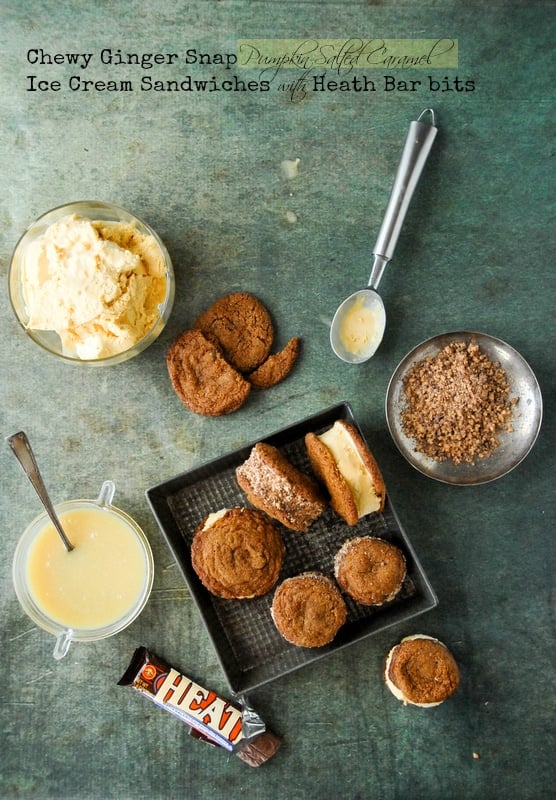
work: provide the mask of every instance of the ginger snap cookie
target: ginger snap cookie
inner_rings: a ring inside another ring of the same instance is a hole
[[[275,354],[269,355],[263,363],[255,370],[248,375],[249,382],[257,389],[266,389],[275,385],[285,378],[289,374],[297,359],[300,348],[300,337],[293,337],[281,351]]]
[[[315,572],[306,572],[283,581],[277,588],[272,602],[271,613],[275,626],[283,637],[292,644],[303,647],[321,647],[331,642],[347,619],[347,607],[338,589],[332,580],[323,574]]]
[[[207,338],[218,343],[226,360],[240,372],[251,372],[261,365],[269,355],[274,340],[274,331],[270,314],[262,302],[253,294],[246,292],[234,292],[220,298],[198,317],[193,327],[203,332]]]
[[[174,390],[187,408],[196,413],[209,416],[218,416],[233,412],[243,405],[251,389],[251,384],[235,369],[226,361],[217,345],[207,339],[200,330],[189,330],[182,333],[171,345],[166,356],[167,367]]]
[[[236,469],[236,478],[239,486],[246,494],[249,502],[289,528],[298,531],[307,531],[310,526],[325,509],[326,502],[316,482],[309,476],[298,469],[276,447],[260,441],[253,447],[247,460]]]
[[[335,577],[341,589],[361,605],[379,605],[392,600],[399,593],[406,575],[406,564],[404,555],[398,547],[380,538],[367,536],[348,539],[336,554],[334,561]]]
[[[277,527],[267,516],[257,509],[237,508],[223,509],[207,516],[197,528],[191,546],[191,556],[193,569],[203,584],[212,594],[227,599],[243,599],[261,596],[270,591],[278,580],[284,557],[285,549],[281,534]]]
[[[390,650],[386,660],[384,678],[387,686],[397,699],[401,700],[405,705],[409,704],[424,707],[430,707],[439,705],[455,693],[460,681],[460,672],[454,657],[443,643],[432,637],[419,634],[404,638],[401,642]]]
[[[331,428],[319,435],[308,433],[305,437],[305,443],[310,461],[314,471],[326,486],[330,495],[330,502],[335,511],[350,525],[354,525],[365,515],[384,510],[386,495],[386,488],[379,468],[372,454],[354,425],[344,420],[337,420]]]

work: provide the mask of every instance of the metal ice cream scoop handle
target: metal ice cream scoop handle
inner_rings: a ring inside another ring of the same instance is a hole
[[[384,217],[373,251],[374,261],[368,286],[376,290],[386,266],[393,256],[407,211],[438,130],[435,124],[434,110],[427,108],[420,115],[417,120],[411,122]],[[422,122],[422,118],[428,114],[431,118],[431,123]]]
[[[347,297],[339,306],[332,321],[330,333],[331,346],[337,356],[348,363],[363,363],[373,356],[382,341],[386,322],[384,304],[377,290],[386,266],[392,258],[409,205],[437,133],[433,109],[426,108],[416,120],[411,122],[382,224],[373,251],[374,258],[368,285]],[[354,315],[359,329],[344,336],[344,329]],[[431,123],[421,121],[425,115],[430,115]]]

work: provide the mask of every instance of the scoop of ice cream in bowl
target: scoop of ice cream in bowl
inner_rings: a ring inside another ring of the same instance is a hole
[[[77,201],[56,208],[42,215],[28,227],[15,247],[10,266],[9,279],[10,300],[17,318],[30,338],[48,352],[69,362],[99,365],[120,363],[140,353],[160,335],[171,313],[175,289],[172,263],[164,243],[151,227],[133,214],[115,205],[98,201]]]

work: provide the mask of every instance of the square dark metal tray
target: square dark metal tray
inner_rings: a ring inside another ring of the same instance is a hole
[[[356,526],[350,527],[329,507],[306,533],[291,531],[281,526],[287,551],[279,580],[309,570],[318,570],[332,577],[334,555],[346,539],[362,535],[379,536],[394,543],[404,552],[407,563],[407,576],[399,595],[391,602],[379,607],[364,607],[346,598],[348,619],[331,644],[322,648],[307,649],[294,646],[285,641],[275,628],[270,615],[273,592],[251,600],[224,600],[211,595],[202,585],[191,567],[190,548],[195,529],[205,516],[220,509],[247,505],[246,498],[235,480],[235,470],[247,458],[255,442],[152,487],[146,491],[147,500],[202,617],[230,687],[237,694],[245,693],[316,661],[362,639],[434,608],[437,604],[437,599],[389,499],[383,512],[365,516]],[[309,432],[322,433],[338,419],[349,421],[360,429],[349,405],[343,402],[261,439],[279,448],[294,465],[310,474],[311,470],[304,443],[304,435]]]

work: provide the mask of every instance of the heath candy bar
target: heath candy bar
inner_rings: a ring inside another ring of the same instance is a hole
[[[258,766],[268,760],[277,750],[281,743],[280,738],[265,729],[264,724],[252,709],[243,709],[214,692],[203,687],[181,673],[144,647],[138,647],[135,652],[127,669],[117,684],[132,687],[160,707],[171,713],[190,727],[190,733],[197,738],[219,746],[235,754],[252,766]]]

